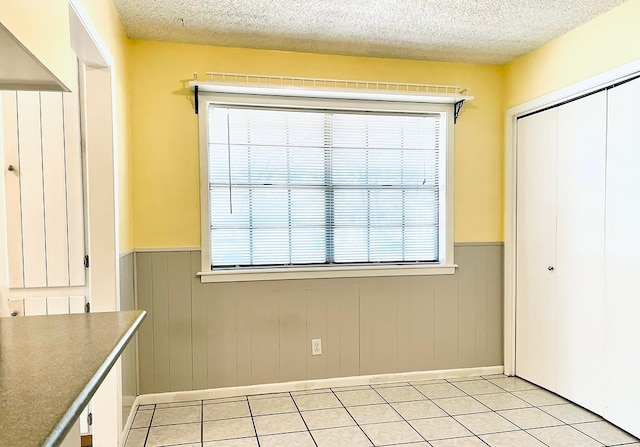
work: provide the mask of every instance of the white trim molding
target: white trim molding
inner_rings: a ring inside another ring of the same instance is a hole
[[[356,376],[337,378],[298,381],[211,389],[139,395],[138,405],[180,402],[194,400],[202,400],[271,393],[315,390],[318,389],[381,384],[440,379],[473,377],[503,374],[504,366],[492,366],[470,368],[386,374]]]
[[[504,372],[508,375],[516,375],[516,357],[516,269],[517,256],[516,237],[517,177],[517,119],[522,116],[569,101],[639,75],[640,71],[640,59],[630,63],[599,74],[574,84],[510,108],[506,111],[505,134],[505,205],[504,224],[505,232],[504,255]]]

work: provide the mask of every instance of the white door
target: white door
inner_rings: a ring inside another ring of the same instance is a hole
[[[555,307],[556,287],[555,276],[556,254],[556,160],[558,111],[554,108],[518,120],[517,137],[517,222],[516,323],[516,374],[546,388],[554,389],[556,385],[556,336],[557,328]]]
[[[557,259],[555,268],[556,284],[556,298],[550,311],[556,314],[557,330],[557,387],[553,390],[571,400],[600,414],[603,408],[604,351],[604,238],[607,98],[606,90],[558,107],[557,204]]]
[[[640,139],[640,80],[635,80],[609,90],[607,155],[605,272],[606,290],[605,337],[607,378],[604,382],[606,391],[604,416],[616,424],[640,437]]]

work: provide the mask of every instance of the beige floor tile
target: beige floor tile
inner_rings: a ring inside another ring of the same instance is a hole
[[[430,447],[432,446],[428,443],[423,441],[423,442],[409,443],[395,444],[384,447]],[[482,447],[487,447],[485,446],[484,446]]]
[[[137,410],[136,414],[133,422],[131,428],[138,428],[149,427],[151,423],[151,419],[153,415],[153,410]]]
[[[531,404],[517,397],[510,393],[502,392],[503,393],[480,395],[474,397],[488,407],[495,411],[513,409],[531,407]]]
[[[255,436],[254,427],[251,418],[240,418],[236,419],[230,419],[215,421],[207,421],[202,423],[203,441],[226,440],[224,439],[242,438]]]
[[[495,385],[509,392],[535,389],[539,389],[537,386],[527,381],[517,377],[502,377],[498,378],[489,378],[488,380]]]
[[[605,421],[598,421],[573,425],[573,427],[602,443],[608,446],[613,445],[632,443],[638,441],[638,439],[612,424]]]
[[[368,390],[372,390],[371,386],[367,385],[358,385],[360,386],[355,386],[335,387],[331,389],[335,392],[342,391],[349,391]]]
[[[384,403],[384,401],[377,392],[370,388],[369,389],[346,391],[336,391],[337,396],[344,406],[370,405],[375,404]]]
[[[453,385],[448,383],[436,383],[434,384],[415,385],[416,390],[417,389],[427,397],[430,399],[445,398],[463,396],[466,394]]]
[[[426,400],[422,401],[400,402],[391,404],[395,409],[404,419],[408,420],[430,418],[448,416],[445,412],[431,401]]]
[[[546,447],[544,444],[527,433],[523,431],[518,431],[514,432],[510,432],[482,435],[479,437],[491,447]]]
[[[493,412],[489,412],[487,413],[480,413],[457,416],[454,418],[469,430],[476,435],[502,432],[519,430],[519,428],[498,414]]]
[[[315,447],[314,442],[309,432],[298,432],[296,433],[291,433],[261,436],[259,437],[260,443],[260,447]]]
[[[302,415],[307,425],[310,430],[351,426],[356,424],[353,419],[344,408],[332,408],[330,409],[326,409],[307,411],[303,411]],[[353,407],[357,409],[362,407]]]
[[[318,447],[336,447],[341,446],[348,447],[371,447],[372,444],[359,427],[344,427],[339,428],[320,430],[313,430],[311,433]]]
[[[495,385],[488,381],[483,379],[484,380],[476,380],[470,381],[456,382],[454,385],[466,393],[470,395],[490,394],[502,392],[503,390]]]
[[[255,400],[264,399],[272,399],[282,397],[290,397],[290,393],[288,392],[283,392],[279,393],[256,394],[248,396],[249,401]]]
[[[246,401],[236,401],[221,403],[203,405],[203,421],[226,419],[229,419],[245,417],[249,417],[250,414],[248,405]]]
[[[134,428],[130,430],[124,447],[144,447],[145,442],[147,437],[148,428]]]
[[[209,399],[203,400],[203,404],[206,405],[211,404],[224,403],[242,401],[247,401],[247,397],[245,396],[236,396],[234,397],[221,398],[213,399]]]
[[[250,438],[244,438],[234,439],[219,441],[211,441],[203,443],[203,447],[258,447],[257,437],[252,437]],[[182,445],[178,447],[183,447]]]
[[[301,411],[323,409],[343,407],[342,405],[333,393],[322,393],[318,394],[299,395],[293,397],[300,412]]]
[[[331,389],[329,388],[325,388],[323,389],[312,389],[306,390],[292,391],[290,394],[293,396],[298,396],[314,394],[332,393]]]
[[[434,447],[486,447],[486,444],[476,437],[465,437],[461,438],[448,439],[444,440],[431,441],[431,445]]]
[[[186,406],[200,406],[203,402],[199,400],[196,401],[186,401],[178,402],[162,403],[156,404],[156,409],[165,408],[185,407]]]
[[[557,395],[546,390],[540,389],[533,390],[517,391],[513,392],[513,394],[531,404],[535,406],[542,406],[560,404],[567,403],[567,401],[561,397]]]
[[[187,406],[184,407],[156,408],[150,425],[154,426],[200,422],[201,420],[201,406]]]
[[[362,429],[375,446],[384,446],[412,442],[419,442],[424,440],[407,422],[403,421],[393,422],[365,425],[360,426]]]
[[[567,424],[573,424],[587,422],[592,422],[602,420],[601,417],[579,406],[572,403],[567,403],[565,404],[544,406],[543,411],[549,414]]]
[[[409,423],[428,441],[460,437],[470,436],[473,434],[452,417],[444,417],[442,418],[435,418],[410,421]]]
[[[424,400],[428,399],[424,395],[417,390],[411,386],[402,386],[404,387],[399,387],[377,388],[377,392],[389,403],[396,402],[415,401]]]
[[[307,430],[303,420],[299,413],[284,413],[280,414],[268,415],[254,417],[255,428],[258,436],[291,432],[302,431]]]
[[[563,425],[563,422],[551,416],[538,408],[531,407],[527,408],[499,411],[498,413],[522,429],[540,428],[552,426]]]
[[[526,430],[529,433],[550,447],[602,447],[602,444],[585,435],[574,428],[564,425],[566,426],[551,427]]]
[[[390,404],[378,404],[376,405],[372,405],[349,407],[348,411],[358,424],[372,424],[376,423],[400,421],[402,419]]]
[[[148,437],[146,447],[157,447],[178,444],[195,443],[200,441],[201,433],[200,423],[191,423],[187,424],[183,424],[159,426],[150,428]]]
[[[294,412],[298,411],[292,398],[288,396],[282,396],[270,398],[262,398],[262,397],[255,399],[249,398],[251,413],[254,416]]]
[[[433,402],[450,415],[458,415],[491,411],[491,410],[473,398],[468,396],[464,397],[459,397],[439,399],[434,399]]]
[[[137,407],[137,410],[151,410],[155,409],[155,404],[142,404]]]

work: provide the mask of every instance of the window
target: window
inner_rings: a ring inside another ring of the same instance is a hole
[[[425,274],[425,268],[448,266],[452,271],[451,245],[447,232],[451,227],[447,199],[447,169],[450,117],[450,107],[419,104],[395,104],[361,101],[357,103],[299,98],[246,98],[241,95],[211,95],[201,110],[202,162],[205,166],[203,192],[203,276],[241,274],[243,279],[257,279],[255,274],[304,276],[359,276],[383,269],[389,274]]]

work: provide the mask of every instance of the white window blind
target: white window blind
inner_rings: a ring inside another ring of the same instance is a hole
[[[439,250],[439,167],[443,114],[373,113],[315,110],[227,107],[209,103],[208,123],[210,239],[211,269],[248,266],[280,266],[423,262],[437,262]]]

